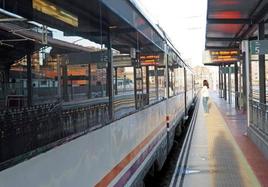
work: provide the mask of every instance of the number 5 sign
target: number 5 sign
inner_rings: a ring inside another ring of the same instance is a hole
[[[253,40],[251,41],[250,42],[250,53],[253,54],[259,55],[268,54],[268,40]]]

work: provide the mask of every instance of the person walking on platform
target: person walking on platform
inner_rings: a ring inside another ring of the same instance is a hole
[[[208,105],[209,93],[208,91],[209,85],[207,80],[204,80],[203,83],[203,87],[201,92],[202,94],[203,100],[203,104],[204,110],[206,114],[209,112]]]

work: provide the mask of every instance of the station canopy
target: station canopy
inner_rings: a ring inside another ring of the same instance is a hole
[[[268,19],[268,0],[208,0],[207,15],[206,33],[206,37],[205,46],[206,50],[214,50],[235,49],[239,49],[240,42],[245,39],[257,39],[257,31],[258,23],[262,22],[267,23]],[[268,27],[266,26],[265,30],[268,31]]]

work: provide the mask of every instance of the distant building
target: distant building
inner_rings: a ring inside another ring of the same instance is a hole
[[[200,87],[200,89],[203,85],[203,80],[207,80],[208,81],[211,88],[212,89],[216,89],[218,83],[217,79],[219,79],[215,75],[214,71],[209,68],[200,66],[197,66],[193,68],[193,70],[195,74],[195,83],[196,87]]]

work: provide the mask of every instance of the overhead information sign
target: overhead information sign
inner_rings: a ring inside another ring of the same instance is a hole
[[[154,55],[144,55],[140,56],[141,65],[146,66],[151,66],[160,65],[164,64],[163,60],[164,60],[163,54],[156,54]]]
[[[132,65],[130,55],[115,55],[117,56],[113,56],[113,66],[116,67],[131,67]]]
[[[48,15],[53,17],[57,19],[75,27],[78,27],[78,17],[63,9],[59,7],[58,7],[50,2],[46,0],[32,0],[32,4],[33,8],[34,9]]]
[[[96,51],[94,52],[85,52],[69,53],[69,54],[65,56],[69,58],[68,59],[70,65],[87,64],[107,64],[108,62],[108,58],[107,51]]]
[[[225,63],[225,64],[232,63],[239,61],[239,58],[240,54],[239,50],[206,50],[203,57],[203,63],[206,65],[215,65]]]
[[[259,55],[264,54],[268,54],[268,40],[252,40],[254,41],[250,41],[250,53],[253,54]]]

